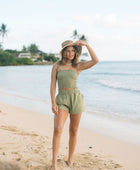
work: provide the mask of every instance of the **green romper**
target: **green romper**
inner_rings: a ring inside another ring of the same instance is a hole
[[[56,97],[55,98],[56,104],[58,105],[58,109],[61,109],[69,111],[70,114],[77,114],[82,112],[85,111],[85,106],[84,97],[82,93],[80,91],[77,86],[78,72],[77,74],[76,68],[72,70],[61,70],[60,64],[59,66],[59,70],[57,74],[58,86],[59,91]],[[59,90],[63,88],[72,88],[74,89],[63,90]]]

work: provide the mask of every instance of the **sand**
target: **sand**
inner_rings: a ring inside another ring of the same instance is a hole
[[[0,170],[17,170],[21,169],[26,170],[49,170],[51,165],[52,153],[52,147],[53,125],[53,112],[52,117],[47,115],[42,114],[33,112],[25,109],[13,106],[8,104],[0,103]],[[70,169],[66,164],[68,153],[68,140],[69,136],[68,131],[69,124],[70,123],[66,122],[64,128],[61,139],[61,143],[58,156],[58,170],[105,170],[109,169],[124,170],[140,170],[140,147],[133,144],[118,140],[112,137],[105,135],[99,134],[93,131],[91,131],[80,126],[78,132],[77,143],[76,148],[73,159],[73,165]]]

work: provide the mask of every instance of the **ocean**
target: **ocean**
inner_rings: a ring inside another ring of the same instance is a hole
[[[99,133],[108,135],[121,140],[140,145],[140,61],[100,61],[95,65],[87,70],[83,70],[79,76],[77,85],[80,90],[84,96],[86,108],[85,112],[83,112],[81,120],[80,125],[95,131]],[[51,75],[52,65],[35,65],[31,66],[0,66],[0,102],[10,104],[43,114],[54,116],[54,114],[51,109],[50,85],[51,81]],[[58,83],[56,86],[56,96],[58,92]]]

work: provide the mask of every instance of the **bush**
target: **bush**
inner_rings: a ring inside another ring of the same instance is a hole
[[[34,63],[30,58],[18,58],[15,56],[7,52],[0,50],[0,66],[13,65],[25,65],[23,64],[28,65],[30,65]]]
[[[57,59],[54,54],[47,54],[49,55],[45,55],[44,58],[44,59],[48,61],[52,61],[53,63],[57,61]]]
[[[0,51],[0,64],[1,66],[10,65],[15,65],[16,64],[16,60],[15,56],[10,54],[10,53],[2,51],[1,49]]]
[[[4,51],[9,53],[15,56],[17,56],[22,52],[20,51],[15,50],[8,49],[4,50]]]
[[[29,58],[16,58],[16,60],[17,64],[21,65],[25,65],[23,64],[28,65],[32,65],[34,62]]]

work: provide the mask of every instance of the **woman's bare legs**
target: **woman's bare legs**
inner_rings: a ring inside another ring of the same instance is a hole
[[[54,116],[54,125],[53,138],[53,142],[52,140],[53,146],[52,154],[53,158],[52,161],[52,165],[51,170],[56,170],[57,166],[57,157],[60,145],[60,142],[61,136],[65,122],[67,119],[69,112],[66,110],[59,109],[58,114]]]
[[[76,114],[74,115],[70,114],[70,119],[69,134],[69,151],[68,160],[67,162],[70,167],[72,164],[72,160],[74,152],[76,146],[77,136],[78,128],[80,121],[82,113],[78,113],[80,114]]]

